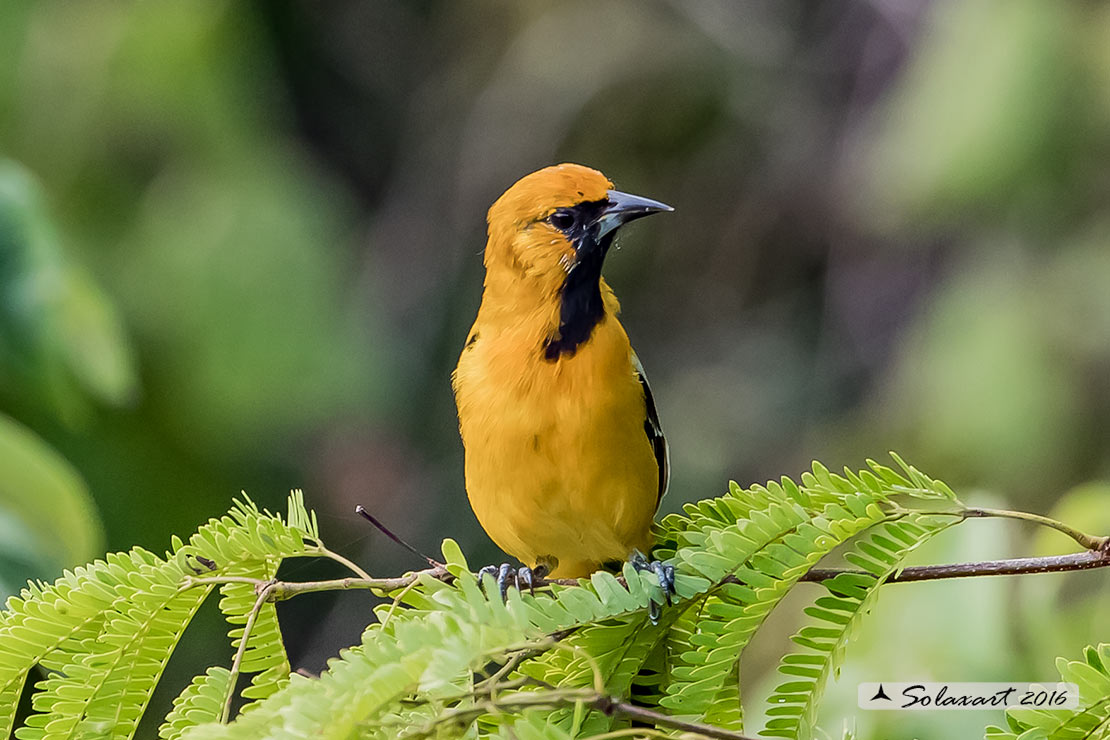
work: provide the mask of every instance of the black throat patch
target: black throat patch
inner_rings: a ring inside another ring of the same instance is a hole
[[[594,201],[580,204],[572,208],[561,209],[551,216],[549,221],[563,232],[575,247],[576,260],[568,273],[560,293],[560,327],[544,344],[544,358],[554,362],[564,355],[572,357],[579,346],[590,338],[593,329],[605,319],[605,309],[600,290],[601,271],[605,256],[612,242],[612,233],[598,241],[596,223],[608,201]]]

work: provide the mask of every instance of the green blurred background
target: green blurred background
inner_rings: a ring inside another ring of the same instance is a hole
[[[360,502],[426,552],[451,535],[477,564],[501,559],[467,507],[449,376],[480,297],[485,208],[519,176],[556,161],[577,161],[604,170],[620,188],[673,203],[676,213],[630,228],[606,270],[624,305],[624,322],[652,378],[675,469],[666,509],[722,491],[729,477],[744,483],[800,471],[815,457],[835,468],[895,449],[972,500],[1055,513],[1088,530],[1110,532],[1110,5],[1029,0],[710,0],[532,1],[82,3],[8,0],[0,6],[0,592],[131,544],[163,551],[172,533],[187,534],[244,490],[265,506],[280,507],[289,488],[303,487],[331,546],[383,575],[421,566],[351,516]],[[1103,638],[1110,599],[1104,573],[891,587],[830,700],[824,724],[836,735],[843,720],[866,736],[934,737],[981,729],[989,712],[855,716],[855,680],[1042,680],[1055,676],[1051,658]],[[348,594],[282,605],[294,664],[315,671],[369,619],[367,597]],[[1005,524],[971,522],[930,548],[921,561],[1067,551],[1068,542]],[[206,663],[228,660],[210,613],[172,666],[163,703]],[[785,606],[745,664],[745,681],[764,694],[797,618]]]

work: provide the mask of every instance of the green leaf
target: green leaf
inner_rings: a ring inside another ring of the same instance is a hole
[[[253,572],[272,575],[283,557],[313,554],[319,549],[306,547],[307,530],[295,529],[246,500],[237,504],[226,516],[205,525],[184,544],[179,541],[165,559],[140,548],[109,555],[104,559],[68,572],[52,584],[30,583],[18,597],[9,598],[0,620],[0,696],[16,696],[32,666],[37,665],[46,673],[32,699],[32,713],[14,735],[22,740],[95,734],[99,737],[124,739],[132,737],[153,691],[182,634],[214,586],[203,581],[187,589],[182,586],[199,571],[207,578]],[[246,697],[270,694],[283,677],[274,666],[284,662],[284,651],[274,617],[262,607],[243,666],[245,672],[260,672]],[[242,620],[242,601],[255,601],[232,586],[222,605],[233,622]],[[0,727],[11,727],[15,703],[0,706]],[[302,511],[300,521],[312,519]]]
[[[467,739],[588,737],[630,729],[626,719],[593,709],[589,704],[491,709],[481,697],[522,699],[551,687],[591,689],[599,681],[608,693],[684,718],[740,730],[739,656],[773,609],[812,566],[844,541],[878,525],[880,530],[854,550],[877,574],[840,574],[805,612],[814,620],[794,637],[806,650],[784,657],[765,735],[792,735],[809,730],[822,685],[841,659],[845,644],[885,578],[898,569],[906,553],[952,519],[905,513],[891,499],[936,485],[918,473],[870,472],[879,485],[863,485],[864,474],[833,474],[817,463],[800,486],[777,482],[745,491],[734,486],[723,496],[687,507],[687,515],[667,517],[661,532],[674,548],[668,561],[678,570],[678,597],[655,626],[647,621],[648,600],[663,600],[655,577],[624,564],[623,578],[601,571],[573,586],[552,585],[536,596],[513,589],[504,603],[494,589],[481,590],[456,543],[446,540],[442,551],[456,578],[441,580],[422,573],[396,604],[383,604],[357,646],[342,652],[319,678],[290,675],[274,604],[259,599],[256,585],[273,577],[283,558],[321,555],[317,525],[298,490],[291,495],[285,521],[245,500],[183,542],[176,538],[165,559],[138,548],[72,572],[51,586],[33,584],[0,615],[0,693],[13,707],[31,665],[46,671],[27,723],[15,732],[20,739],[96,733],[111,738],[130,738],[182,630],[210,591],[218,586],[234,649],[247,639],[239,668],[252,679],[242,711],[227,725],[217,721],[234,689],[230,671],[213,667],[184,689],[159,731],[165,740],[242,740],[258,738],[393,738],[425,728],[434,736]],[[1080,667],[1067,667],[1091,693],[1100,690],[1103,652],[1090,650]],[[246,578],[247,582],[204,583],[219,577]],[[491,690],[474,697],[480,682]]]
[[[173,707],[158,730],[160,740],[178,740],[185,731],[200,724],[219,722],[222,716],[225,701],[230,689],[231,671],[222,667],[209,667],[205,673],[195,677],[181,694],[174,700]]]
[[[30,430],[0,413],[0,519],[0,596],[12,593],[29,577],[53,576],[63,568],[90,560],[100,553],[103,539],[100,521],[86,487],[76,470],[63,458]]]
[[[5,382],[10,375],[21,388],[49,404],[60,418],[71,424],[84,413],[83,393],[113,406],[127,403],[137,394],[138,384],[133,353],[117,310],[93,279],[65,253],[56,234],[41,188],[29,172],[13,161],[0,159],[0,382]]]
[[[1007,729],[992,727],[987,729],[986,737],[996,740],[1015,740],[1019,738],[1038,737],[1053,740],[1087,740],[1106,737],[1110,727],[1110,674],[1101,656],[1110,653],[1110,642],[1083,650],[1085,661],[1069,661],[1062,658],[1057,661],[1062,681],[1076,683],[1079,688],[1079,706],[1075,709],[1035,709],[1011,708],[1006,711]]]
[[[444,559],[444,563],[449,566],[458,566],[461,570],[466,571],[470,570],[466,559],[461,549],[455,540],[446,537],[442,542],[441,549]]]
[[[781,673],[798,677],[777,687],[767,702],[773,707],[785,704],[795,705],[798,711],[786,713],[769,722],[762,734],[799,740],[807,740],[812,737],[819,701],[828,677],[838,671],[846,647],[863,617],[872,609],[881,585],[900,568],[903,561],[912,551],[936,534],[955,523],[952,519],[942,519],[915,513],[900,521],[880,524],[875,533],[856,545],[856,552],[846,554],[845,558],[871,570],[873,575],[843,573],[823,583],[832,595],[819,600],[821,606],[806,608],[806,613],[815,619],[815,624],[802,627],[791,640],[810,651],[785,655],[778,669]],[[908,531],[906,524],[910,519],[917,527],[920,535],[910,542],[895,546],[894,530]],[[872,562],[860,553],[881,557],[882,564]]]

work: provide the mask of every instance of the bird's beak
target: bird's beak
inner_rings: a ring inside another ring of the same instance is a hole
[[[669,212],[675,209],[659,201],[614,190],[608,190],[608,204],[597,221],[599,239],[605,236],[627,222],[658,212]]]

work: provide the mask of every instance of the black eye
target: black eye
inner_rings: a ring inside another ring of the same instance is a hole
[[[576,219],[573,212],[566,210],[559,210],[554,213],[548,219],[552,226],[562,231],[566,231],[570,229],[575,225]]]

